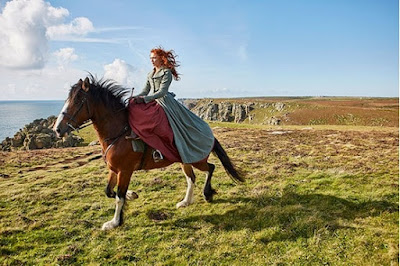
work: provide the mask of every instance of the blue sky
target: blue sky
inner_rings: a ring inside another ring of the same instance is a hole
[[[76,0],[62,1],[4,1],[0,1],[0,80],[1,100],[26,99],[65,99],[70,86],[85,76],[87,71],[102,77],[113,78],[128,88],[134,86],[139,92],[144,84],[146,73],[151,70],[148,51],[157,46],[175,50],[182,66],[177,70],[182,74],[181,81],[172,83],[171,88],[180,98],[192,97],[313,96],[367,96],[398,97],[399,9],[397,0],[338,0],[212,1],[80,1]]]

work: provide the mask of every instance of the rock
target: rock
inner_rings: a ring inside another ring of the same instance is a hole
[[[88,146],[92,146],[99,145],[99,141],[97,140],[93,141],[92,142],[88,144]]]
[[[29,135],[24,141],[24,146],[26,150],[32,150],[37,149],[35,143],[35,136],[31,135]]]
[[[47,148],[51,148],[52,146],[52,137],[50,134],[40,133],[38,135],[37,133],[35,140],[34,138],[35,145],[37,149]]]
[[[76,136],[71,134],[69,135],[63,139],[63,147],[75,147],[79,145],[79,144],[83,142],[83,139],[78,136]]]
[[[276,102],[278,103],[274,103],[273,105],[276,110],[280,112],[283,111],[284,107],[285,109],[285,104],[280,102]]]
[[[14,147],[18,147],[22,146],[25,138],[25,134],[21,131],[20,131],[15,134],[13,139],[11,139],[12,146]]]
[[[3,151],[11,151],[12,141],[12,139],[8,137],[5,137],[7,138],[3,140],[0,145],[0,150]]]
[[[281,121],[281,119],[274,117],[270,117],[265,120],[265,124],[270,125],[280,125]]]
[[[26,149],[24,150],[42,149],[56,147],[73,147],[77,146],[82,143],[83,139],[75,135],[71,135],[65,140],[58,139],[52,129],[57,117],[51,116],[46,119],[36,119],[31,124],[26,125],[15,134],[13,138],[7,138],[1,142],[0,147],[1,151],[10,151],[14,149]]]
[[[212,121],[231,122],[238,122],[236,123],[242,122],[249,117],[249,113],[254,109],[254,103],[246,104],[242,104],[227,102],[222,102],[218,104],[210,100],[208,103],[202,104],[197,105],[191,109],[198,116],[203,119]]]

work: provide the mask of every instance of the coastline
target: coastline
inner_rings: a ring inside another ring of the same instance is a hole
[[[61,109],[65,101],[61,100],[8,100],[6,101],[0,101],[0,141],[2,141],[7,137],[11,137],[26,125],[37,119],[46,118],[52,115],[57,116]]]

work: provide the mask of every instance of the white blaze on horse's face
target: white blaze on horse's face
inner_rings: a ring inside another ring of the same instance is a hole
[[[67,134],[68,126],[66,125],[64,125],[64,131],[61,124],[64,119],[65,115],[64,115],[66,112],[69,105],[69,101],[67,99],[61,111],[53,128],[53,131],[55,131],[58,138],[59,137],[63,136],[66,132]]]

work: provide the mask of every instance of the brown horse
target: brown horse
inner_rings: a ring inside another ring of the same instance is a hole
[[[173,163],[166,159],[155,162],[152,156],[151,147],[141,152],[134,152],[129,137],[131,132],[128,121],[128,112],[125,102],[127,91],[110,80],[97,80],[90,74],[90,79],[80,80],[71,89],[68,97],[53,129],[59,136],[63,136],[73,130],[79,129],[85,122],[91,120],[96,131],[103,151],[103,157],[109,169],[108,184],[105,190],[107,196],[116,199],[116,208],[114,218],[103,224],[102,229],[105,230],[114,228],[122,224],[123,219],[122,210],[126,199],[138,198],[135,192],[127,191],[133,171],[146,170],[165,167]],[[195,178],[192,166],[206,173],[206,180],[203,192],[206,201],[210,202],[216,192],[211,185],[211,179],[215,166],[206,161],[192,164],[181,164],[188,185],[185,198],[177,204],[177,208],[187,206],[193,203],[193,194]],[[219,142],[216,138],[212,152],[220,159],[226,171],[233,180],[243,182],[244,178],[235,168]],[[113,192],[117,185],[117,193]]]

